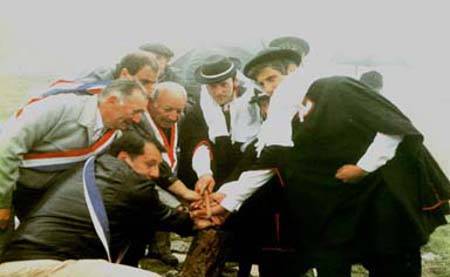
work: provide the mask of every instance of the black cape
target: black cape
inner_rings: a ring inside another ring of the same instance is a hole
[[[357,258],[368,249],[379,252],[395,252],[419,247],[427,241],[430,233],[438,226],[446,223],[444,214],[449,208],[446,200],[450,198],[450,183],[422,143],[423,137],[406,116],[393,104],[358,81],[347,77],[331,77],[316,81],[309,89],[305,98],[313,106],[302,122],[297,119],[293,120],[293,135],[294,147],[281,169],[287,185],[283,196],[290,229],[290,236],[294,243],[312,255],[334,257]],[[334,177],[337,169],[346,164],[356,164],[372,142],[377,132],[392,135],[402,135],[403,139],[397,150],[395,157],[386,164],[356,184],[343,183]]]

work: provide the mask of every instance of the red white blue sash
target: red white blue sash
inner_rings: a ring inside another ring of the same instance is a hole
[[[29,168],[41,171],[46,171],[48,172],[66,169],[79,162],[85,161],[89,158],[100,154],[106,151],[112,142],[113,142],[117,132],[110,130],[101,138],[91,146],[86,148],[65,151],[61,151],[41,153],[31,153],[25,154],[20,167],[25,168]]]
[[[111,258],[110,247],[110,233],[109,222],[103,200],[100,192],[96,182],[95,173],[95,157],[90,157],[85,163],[83,169],[83,190],[90,217],[94,226],[94,228],[104,248],[109,262],[113,261]]]
[[[162,129],[158,128],[151,117],[148,112],[145,112],[145,116],[150,124],[155,135],[157,139],[165,148],[167,152],[163,153],[162,156],[165,162],[167,162],[171,168],[172,172],[176,172],[177,167],[178,163],[177,155],[178,137],[178,128],[177,123],[172,124],[171,129],[171,134],[170,143]]]
[[[110,80],[103,80],[89,83],[85,83],[74,81],[61,79],[56,81],[50,85],[49,89],[43,93],[38,97],[33,98],[28,101],[26,105],[39,101],[48,96],[61,94],[72,93],[83,93],[88,95],[90,94],[94,95],[96,94],[100,94],[103,89],[112,81]],[[16,116],[17,118],[23,112],[24,106],[17,111]]]
[[[48,90],[42,94],[42,97],[59,94],[65,93],[84,92],[88,94],[98,94],[112,81],[108,79],[89,83],[85,83],[69,80],[60,79],[51,84],[49,90]]]

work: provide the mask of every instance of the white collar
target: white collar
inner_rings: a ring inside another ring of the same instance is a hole
[[[94,128],[94,132],[99,130],[103,130],[105,128],[102,118],[99,108],[97,108],[96,115],[96,119]]]

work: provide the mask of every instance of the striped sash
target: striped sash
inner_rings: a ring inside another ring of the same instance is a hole
[[[149,123],[157,139],[165,148],[167,152],[162,153],[163,160],[168,164],[173,172],[177,172],[178,160],[177,154],[178,140],[178,127],[177,123],[172,124],[171,129],[171,135],[170,142],[167,138],[163,130],[158,127],[151,117],[148,112],[145,112],[144,115]]]
[[[68,93],[80,92],[84,92],[87,94],[99,94],[112,80],[103,80],[89,83],[85,83],[74,81],[61,79],[57,81],[50,85],[50,89],[43,93],[41,97],[46,97],[52,95]]]
[[[110,130],[101,138],[91,146],[86,148],[65,151],[61,151],[41,153],[29,153],[24,155],[20,168],[31,168],[40,171],[49,172],[67,169],[75,164],[86,160],[91,157],[98,155],[106,151],[115,138],[117,131]]]
[[[83,93],[87,95],[91,94],[93,95],[98,94],[113,80],[104,80],[88,83],[84,83],[80,82],[61,79],[62,80],[58,80],[51,84],[49,89],[38,97],[33,98],[29,100],[25,106],[21,108],[16,112],[15,116],[18,117],[22,114],[23,110],[26,106],[30,104],[41,100],[48,96],[61,94],[74,93]]]
[[[109,262],[111,262],[111,255],[109,246],[110,244],[110,234],[109,223],[106,211],[103,200],[97,185],[95,175],[95,166],[94,168],[95,157],[90,157],[85,163],[83,169],[83,189],[85,198],[88,208],[89,213],[94,226],[96,232],[102,244],[105,249],[107,256]]]

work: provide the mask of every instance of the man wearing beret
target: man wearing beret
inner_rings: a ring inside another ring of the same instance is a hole
[[[352,263],[360,262],[375,276],[421,276],[420,247],[427,242],[435,228],[446,223],[444,215],[448,212],[448,200],[450,196],[450,183],[423,143],[423,136],[400,110],[385,98],[356,80],[346,77],[333,77],[320,79],[312,82],[301,80],[301,74],[297,72],[287,77],[277,66],[283,59],[280,54],[279,59],[262,59],[259,55],[245,65],[244,74],[261,84],[264,89],[276,87],[276,92],[271,100],[268,117],[262,127],[258,138],[257,149],[260,153],[259,159],[240,175],[237,181],[224,184],[213,198],[221,203],[212,208],[212,214],[225,214],[238,210],[242,203],[274,175],[278,175],[285,186],[281,197],[284,211],[280,216],[286,224],[290,240],[298,254],[298,259],[285,267],[298,274],[301,260],[318,269],[320,276],[350,276]]]

